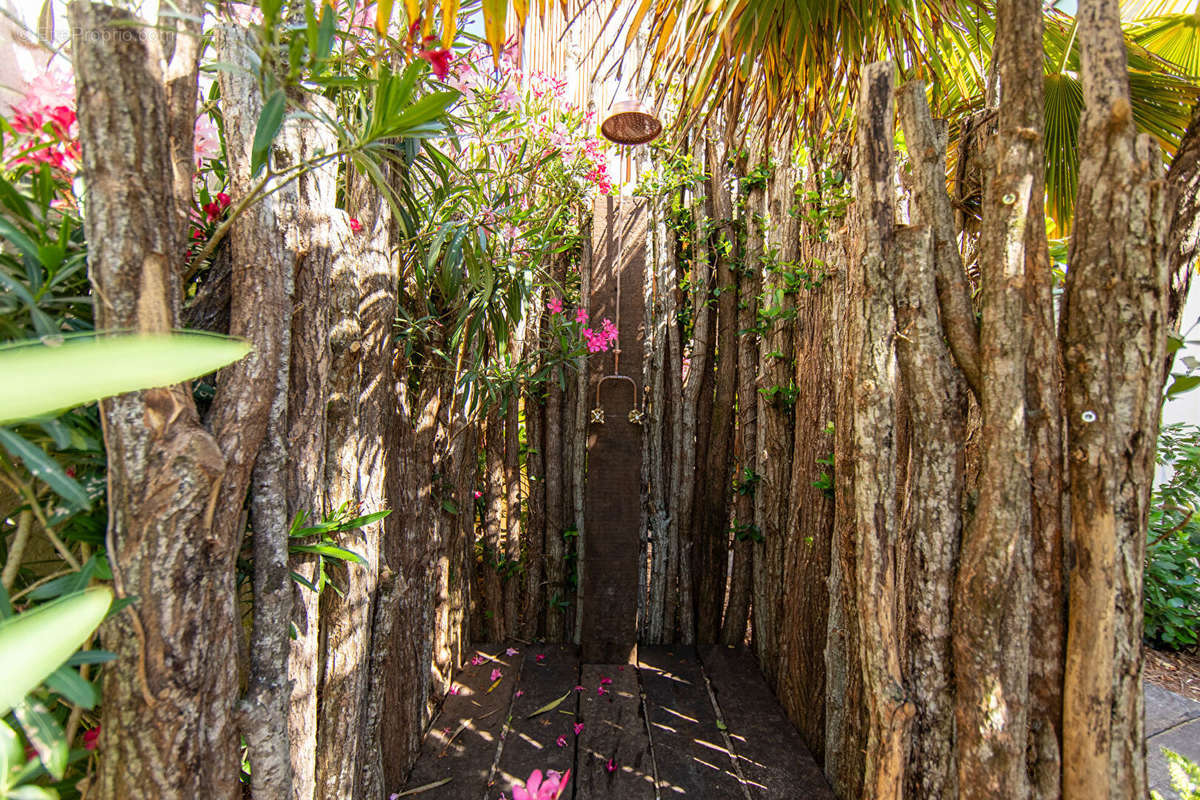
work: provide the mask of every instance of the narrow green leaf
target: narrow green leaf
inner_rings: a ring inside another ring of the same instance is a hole
[[[1168,399],[1192,390],[1200,385],[1200,375],[1177,375],[1166,393]]]
[[[79,405],[109,396],[142,389],[169,385],[206,374],[245,356],[250,348],[245,342],[231,338],[190,332],[180,334],[107,336],[96,338],[69,339],[56,347],[40,343],[27,343],[0,349],[0,373],[6,377],[0,384],[0,425]]]
[[[557,699],[536,710],[527,716],[527,719],[531,719],[545,713],[554,710],[571,696],[574,690],[569,690],[564,695]]]
[[[443,779],[422,785],[393,795],[394,798],[406,797],[423,793],[450,783],[453,779],[451,776]]]
[[[64,663],[70,656],[92,633],[104,617],[112,602],[112,590],[106,587],[96,587],[77,594],[67,596],[6,619],[0,622],[0,716],[19,704],[28,692],[35,688],[51,673]]]
[[[58,793],[50,789],[35,785],[28,784],[8,791],[5,796],[5,800],[59,800]]]
[[[6,428],[0,428],[0,442],[10,454],[21,460],[33,476],[47,484],[65,501],[76,509],[87,509],[91,506],[90,498],[80,485],[63,471],[59,465],[43,451],[18,434]]]
[[[75,705],[90,710],[100,701],[95,687],[74,669],[64,665],[47,677],[45,681],[46,686],[59,694],[69,702]]]
[[[41,260],[38,247],[31,238],[20,230],[4,217],[0,217],[0,238],[8,241],[29,258],[38,264]]]
[[[16,767],[24,763],[24,752],[17,734],[8,724],[0,719],[0,797],[10,782],[10,771]]]
[[[335,29],[336,20],[331,3],[323,3],[320,19],[315,55],[318,60],[322,60],[328,57],[331,51]]]
[[[14,714],[21,725],[26,737],[37,753],[48,773],[56,780],[61,780],[67,764],[69,748],[63,729],[58,722],[39,701],[30,699],[14,708]]]
[[[363,557],[349,550],[331,545],[319,544],[317,545],[293,545],[289,548],[293,552],[297,552],[312,553],[339,560],[346,561],[351,561],[356,563],[365,565],[367,562]]]
[[[92,665],[106,663],[116,659],[117,657],[115,653],[106,650],[98,649],[92,649],[78,652],[72,655],[67,661],[65,665],[70,667],[79,666],[86,664]]]
[[[338,532],[352,530],[364,527],[380,520],[386,517],[391,513],[390,509],[357,517],[337,525],[330,529],[330,532]]]
[[[281,126],[286,105],[286,95],[282,89],[276,89],[266,101],[257,125],[252,146],[251,169],[252,175],[257,176],[266,165],[271,145]]]

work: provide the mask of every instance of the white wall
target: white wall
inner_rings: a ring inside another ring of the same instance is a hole
[[[1162,423],[1185,422],[1200,425],[1200,388],[1165,402],[1163,412]],[[1193,277],[1181,326],[1186,339],[1200,339],[1200,302],[1200,277]],[[1200,344],[1187,345],[1176,354],[1177,368],[1182,370],[1179,360],[1188,355],[1200,359]]]

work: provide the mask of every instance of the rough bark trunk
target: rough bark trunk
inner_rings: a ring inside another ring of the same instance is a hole
[[[501,572],[506,556],[503,536],[506,501],[506,487],[504,471],[504,423],[498,407],[494,407],[487,413],[484,433],[485,473],[484,499],[487,505],[485,521],[483,599],[486,618],[487,639],[492,642],[502,642],[506,635],[508,621],[505,614],[504,583]]]
[[[848,341],[859,353],[852,392],[854,434],[849,469],[853,469],[856,540],[856,578],[862,635],[860,645],[868,724],[864,790],[867,796],[881,800],[902,797],[907,753],[906,735],[913,712],[901,675],[901,637],[897,579],[897,551],[895,365],[893,342],[895,335],[892,278],[897,260],[907,260],[929,248],[929,232],[922,229],[895,236],[892,75],[893,66],[886,61],[865,68],[860,89],[855,160],[855,244],[853,258],[863,269],[863,291],[850,300]]]
[[[649,370],[647,374],[650,385],[649,420],[647,427],[648,452],[645,461],[648,470],[647,511],[650,558],[646,612],[643,619],[643,640],[649,643],[663,643],[670,634],[667,619],[668,576],[671,550],[670,536],[672,512],[668,499],[673,497],[671,484],[672,448],[670,417],[672,405],[668,400],[672,359],[669,355],[670,328],[678,323],[667,309],[668,295],[674,293],[673,272],[674,244],[665,218],[666,205],[659,197],[650,202],[652,249],[652,269],[654,280],[645,282],[648,314],[647,325],[650,341],[647,353]]]
[[[240,707],[242,732],[248,744],[252,796],[272,800],[291,797],[293,789],[289,723],[292,687],[289,683],[290,626],[293,619],[294,583],[290,574],[288,537],[298,482],[309,476],[324,476],[324,378],[320,365],[328,363],[325,294],[319,290],[327,266],[327,247],[315,255],[322,277],[313,276],[310,260],[315,240],[324,233],[316,218],[321,203],[333,199],[319,192],[337,178],[327,169],[303,177],[271,200],[289,202],[290,207],[281,210],[292,223],[285,237],[296,267],[286,280],[287,301],[283,311],[289,321],[282,329],[275,393],[266,435],[254,469],[250,518],[253,531],[254,597],[248,688]],[[280,134],[278,157],[292,165],[312,152],[307,143],[323,139],[312,122],[290,121]],[[249,66],[252,52],[245,46],[236,55],[244,68]],[[323,494],[322,483],[307,480],[304,488]],[[298,283],[305,294],[298,309],[293,302]],[[325,187],[316,186],[324,178]]]
[[[509,398],[502,425],[504,433],[504,460],[503,464],[505,507],[505,530],[504,555],[508,571],[504,584],[504,613],[507,635],[515,635],[522,626],[521,611],[523,604],[521,599],[522,583],[518,566],[522,561],[521,477],[520,430],[520,393],[514,390]]]
[[[676,473],[680,476],[678,492],[674,496],[673,519],[677,520],[677,534],[679,542],[679,640],[686,645],[694,645],[696,636],[694,593],[694,561],[693,516],[697,477],[698,451],[704,448],[696,437],[702,403],[701,394],[707,383],[712,311],[710,305],[712,268],[707,239],[708,218],[704,206],[704,185],[701,180],[691,191],[692,217],[696,232],[690,268],[689,287],[695,295],[687,299],[691,307],[694,323],[691,355],[681,400],[680,457]],[[703,166],[703,139],[697,136],[694,145],[694,158]]]
[[[1085,110],[1081,125],[1080,186],[1062,319],[1068,429],[1070,519],[1073,544],[1063,716],[1063,797],[1068,798],[1142,797],[1146,793],[1143,708],[1141,690],[1142,570],[1165,348],[1169,277],[1163,244],[1164,194],[1156,148],[1147,137],[1135,138],[1118,4],[1100,0],[1082,3],[1079,12]]]
[[[394,374],[392,415],[387,427],[394,432],[389,457],[393,465],[386,486],[394,510],[384,538],[384,559],[397,576],[389,642],[387,666],[373,674],[373,691],[383,698],[383,711],[379,723],[385,785],[398,788],[404,781],[420,749],[421,736],[431,717],[431,676],[435,631],[435,564],[440,544],[436,520],[441,512],[437,507],[433,478],[440,462],[435,450],[441,412],[455,379],[447,372],[434,370],[415,379],[399,368]],[[409,391],[409,384],[421,386],[419,391]],[[378,681],[385,685],[376,690]]]
[[[296,265],[288,417],[287,503],[289,520],[304,512],[317,522],[331,509],[347,503],[356,508],[357,461],[343,453],[347,442],[353,442],[357,413],[358,373],[358,284],[354,269],[354,244],[344,215],[333,211],[337,178],[336,166],[331,164],[298,177],[298,205],[295,217],[298,259]],[[319,594],[292,581],[294,639],[290,641],[288,663],[291,697],[288,718],[292,772],[292,795],[295,800],[313,800],[315,795],[317,683],[320,657]],[[324,128],[310,122],[298,124],[298,148],[302,159],[333,145]],[[317,577],[317,556],[296,553],[290,557],[290,570],[315,585]]]
[[[580,643],[584,605],[583,587],[586,564],[584,544],[587,532],[584,514],[587,434],[587,417],[589,409],[587,359],[581,356],[577,359],[574,377],[573,403],[568,406],[574,417],[568,420],[569,426],[567,440],[570,444],[569,468],[571,491],[571,507],[576,531],[575,544],[576,585],[574,623],[572,637],[576,645]],[[591,287],[592,251],[590,243],[592,239],[590,228],[586,228],[583,233],[583,244],[580,267],[580,287],[581,307],[589,308]]]
[[[541,388],[536,386],[523,392],[527,437],[526,467],[528,478],[527,507],[528,528],[526,533],[525,578],[520,634],[523,639],[530,641],[536,638],[540,630],[541,611],[545,608],[542,583],[545,572],[546,504],[546,470],[545,447],[546,408]],[[535,348],[541,346],[541,328],[544,316],[541,292],[533,296],[527,336]]]
[[[758,261],[762,253],[761,232],[754,222],[754,216],[761,212],[765,192],[762,186],[752,186],[745,197],[742,215],[745,242],[739,253],[737,336],[737,429],[735,437],[735,492],[731,517],[734,540],[729,592],[721,632],[721,642],[728,646],[741,645],[745,640],[751,605],[754,538],[754,496],[757,480],[757,427],[758,395],[756,389],[759,342],[756,334],[760,287]],[[763,151],[751,149],[761,159]],[[738,169],[739,174],[745,174],[746,169]],[[752,146],[762,147],[761,140]]]
[[[545,412],[545,568],[546,584],[544,598],[546,613],[545,630],[547,641],[560,642],[564,640],[564,616],[557,603],[566,598],[564,543],[565,520],[572,515],[567,511],[571,501],[566,490],[563,434],[565,422],[564,385],[571,375],[565,368],[561,373],[552,374],[547,384]],[[566,278],[566,258],[559,254],[554,262],[552,276],[556,286],[564,285]]]
[[[787,510],[791,486],[792,440],[792,414],[793,364],[792,329],[789,318],[794,302],[786,287],[785,272],[791,268],[796,254],[796,221],[789,211],[794,198],[796,178],[792,154],[792,135],[789,128],[771,130],[765,147],[774,169],[765,192],[766,210],[760,224],[765,226],[760,264],[750,260],[749,267],[762,270],[762,296],[759,318],[764,328],[759,340],[759,360],[756,467],[759,477],[754,498],[754,521],[760,537],[754,547],[753,572],[753,632],[758,661],[769,683],[776,685],[779,672],[784,553],[787,545]]]
[[[240,633],[234,606],[233,561],[239,545],[243,503],[255,455],[264,436],[273,393],[259,388],[275,384],[286,291],[282,237],[268,236],[268,247],[248,249],[248,228],[277,232],[273,205],[252,210],[231,242],[236,259],[231,289],[237,332],[251,340],[256,352],[223,373],[214,412],[214,435],[202,429],[187,386],[150,390],[104,401],[101,406],[109,455],[109,556],[119,596],[138,595],[139,602],[109,623],[102,637],[120,660],[106,674],[102,745],[110,755],[102,764],[98,782],[100,797],[115,798],[149,793],[162,798],[236,797],[238,752],[232,709],[237,691],[237,643]],[[86,225],[98,328],[164,332],[178,324],[177,254],[183,252],[186,232],[177,228],[177,198],[191,187],[175,187],[169,137],[191,127],[194,109],[169,115],[162,68],[144,38],[121,35],[139,20],[123,10],[76,1],[69,11],[78,38],[74,49],[83,168],[90,190]],[[231,126],[229,140],[235,191],[246,191],[248,180],[240,131]],[[197,631],[205,631],[206,647],[195,647]]]
[[[715,381],[706,469],[707,491],[699,498],[697,540],[700,555],[697,588],[697,641],[701,644],[715,643],[719,636],[728,575],[730,494],[733,462],[731,447],[735,427],[736,407],[738,329],[737,325],[738,301],[734,264],[736,241],[726,148],[723,135],[710,139],[708,153],[711,177],[709,190],[713,206],[713,231],[712,244],[716,265]]]
[[[848,331],[853,309],[864,291],[862,263],[848,256],[844,269],[836,274],[833,327],[840,369],[836,384],[834,451],[835,514],[830,558],[828,634],[825,651],[826,683],[825,772],[836,794],[846,798],[863,796],[864,756],[866,748],[866,721],[862,671],[859,658],[861,633],[857,600],[854,451],[854,422],[852,390],[860,356]]]
[[[780,665],[778,691],[782,704],[819,762],[823,760],[825,740],[825,644],[828,633],[828,583],[834,510],[831,488],[818,479],[832,475],[834,400],[833,365],[839,360],[833,349],[832,315],[835,289],[832,276],[844,265],[841,221],[832,216],[837,197],[825,197],[820,173],[838,162],[825,160],[817,146],[810,146],[806,196],[801,225],[799,267],[809,271],[809,279],[796,296],[794,330],[796,404],[793,417],[794,439],[784,573],[785,587],[781,608]]]
[[[369,756],[363,752],[364,722],[363,704],[370,677],[371,628],[381,560],[381,540],[386,520],[345,534],[341,544],[361,556],[366,563],[326,567],[345,593],[325,592],[321,600],[323,654],[318,689],[316,773],[317,797],[359,798],[360,760]],[[377,511],[391,507],[384,487],[391,461],[387,448],[392,408],[391,353],[391,330],[396,311],[395,268],[388,249],[388,215],[381,197],[363,176],[353,176],[351,188],[352,211],[362,224],[355,262],[358,302],[360,376],[353,402],[357,414],[347,440],[339,445],[340,433],[330,432],[332,468],[345,475],[336,483],[355,495],[364,511]]]
[[[914,551],[908,594],[909,678],[916,710],[906,792],[909,797],[957,797],[954,745],[953,655],[951,643],[952,595],[961,537],[966,403],[965,383],[943,339],[943,321],[950,312],[944,305],[939,313],[937,290],[940,259],[950,259],[950,268],[962,272],[953,238],[953,219],[945,188],[946,125],[931,119],[923,83],[911,83],[899,90],[899,114],[913,160],[915,177],[913,223],[930,228],[931,248],[900,261],[896,284],[898,356],[913,427],[912,472],[909,489],[910,504],[906,521]]]
[[[1043,227],[1040,192],[1043,169],[1041,5],[1035,0],[1011,0],[999,6],[996,63],[999,71],[1001,98],[991,171],[983,189],[983,224],[980,240],[983,313],[981,335],[982,393],[981,470],[977,513],[965,533],[956,588],[955,649],[959,786],[978,786],[998,797],[1024,798],[1028,793],[1027,756],[1030,668],[1032,505],[1026,362],[1032,341],[1029,301],[1041,255],[1034,229]]]

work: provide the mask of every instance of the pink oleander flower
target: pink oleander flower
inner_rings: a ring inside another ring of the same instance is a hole
[[[479,490],[474,490],[473,495],[475,499],[479,499],[483,497],[483,492]]]
[[[616,765],[615,759],[610,757],[610,759],[606,762],[605,766],[606,770],[610,773],[615,772],[617,768],[617,763]]]
[[[215,221],[221,214],[222,209],[216,200],[203,205],[203,209],[209,222]]]
[[[607,677],[603,677],[599,680],[601,685],[608,685],[612,684],[613,680]]]
[[[582,308],[578,308],[575,314],[575,322],[580,323],[586,323],[588,320],[588,312]]]
[[[547,772],[544,778],[540,770],[534,770],[529,777],[524,786],[512,786],[513,800],[559,800],[566,789],[570,778],[570,769],[564,775],[552,770]]]
[[[565,735],[560,735],[556,740],[557,747],[564,748],[567,744],[567,739]]]
[[[459,694],[459,687],[455,685],[451,685],[449,689],[449,695],[455,696]]]
[[[519,652],[516,648],[508,647],[505,652],[507,656],[513,656],[518,654]]]
[[[201,114],[196,120],[194,127],[194,138],[193,145],[194,159],[198,166],[205,160],[211,160],[220,157],[220,142],[217,128],[208,114]]]
[[[515,691],[515,697],[519,697],[523,696],[524,692],[523,690],[519,689]]]
[[[508,223],[501,229],[501,236],[510,241],[514,241],[519,237],[520,233],[519,229],[515,225]]]
[[[491,673],[490,677],[490,681],[495,682],[503,677],[503,673],[501,669],[495,668]]]
[[[579,692],[580,692],[584,691],[586,687],[585,687],[581,685],[577,685],[574,687],[574,691]]]
[[[582,335],[586,344],[587,351],[590,353],[606,352],[609,346],[609,337],[602,331],[595,331],[591,328],[583,328]]]
[[[580,735],[584,729],[585,725],[581,723],[575,723],[573,727],[574,728],[574,732],[576,736]]]
[[[359,220],[355,218],[351,217],[349,220],[349,227],[352,232],[357,233],[361,231],[363,226]]]
[[[601,334],[607,343],[611,345],[616,343],[619,337],[618,330],[613,322],[607,318],[603,318],[602,325]]]
[[[430,65],[432,71],[439,81],[445,81],[449,74],[451,63],[453,59],[453,54],[451,50],[443,48],[421,50],[418,54],[419,57],[427,61]]]
[[[603,686],[599,686],[597,689],[597,695],[602,696],[608,694],[608,690]]]
[[[508,86],[505,86],[497,95],[496,99],[502,109],[507,111],[517,107],[520,103],[520,97],[518,93]]]
[[[559,297],[552,297],[546,302],[546,307],[549,312],[553,314],[559,314],[563,312],[563,300]]]
[[[217,201],[220,205],[222,209],[229,207],[231,204],[231,199],[229,195],[223,192],[219,192],[216,196]]]
[[[471,660],[471,666],[478,666],[484,663],[484,658],[477,653]]]
[[[83,735],[83,744],[85,749],[90,751],[94,750],[98,747],[98,743],[101,730],[101,727],[98,723],[96,726],[85,731]]]
[[[537,663],[541,663],[545,661],[546,657],[545,654],[537,654],[535,659]]]

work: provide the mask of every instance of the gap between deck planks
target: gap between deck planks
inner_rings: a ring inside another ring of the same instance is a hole
[[[745,651],[716,647],[705,648],[701,659],[693,647],[639,647],[639,665],[580,665],[577,649],[569,645],[516,645],[481,646],[476,653],[479,663],[466,666],[455,678],[456,694],[449,695],[423,742],[421,755],[403,792],[416,800],[495,800],[512,797],[511,787],[537,770],[573,771],[564,800],[675,800],[679,798],[722,800],[829,800],[834,798],[816,764],[767,687],[752,656]],[[556,701],[555,708],[531,718],[532,713]]]

